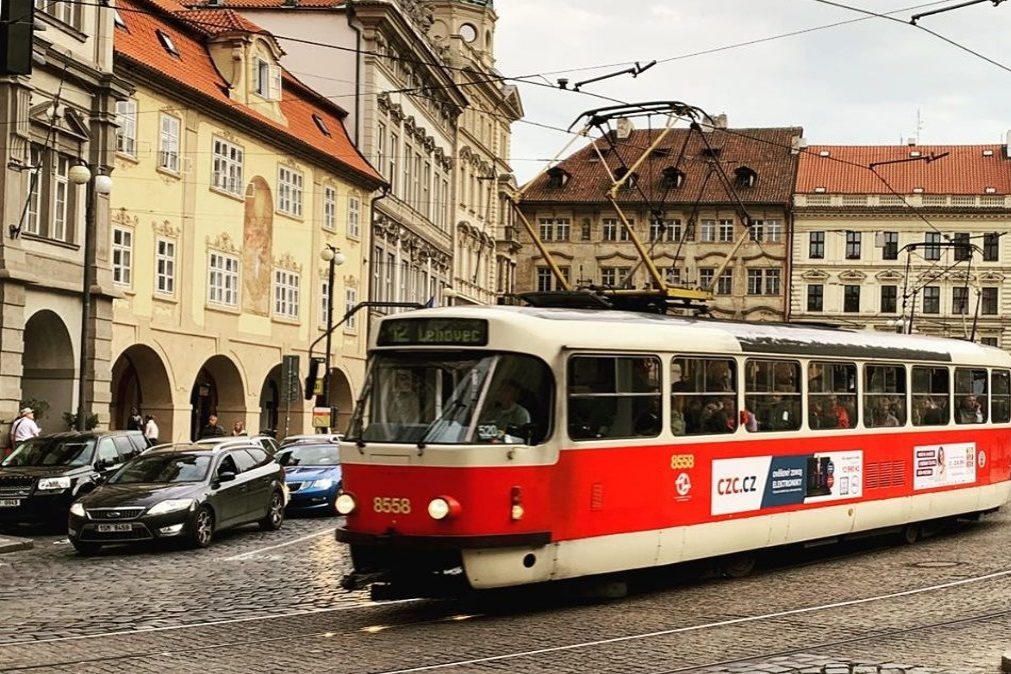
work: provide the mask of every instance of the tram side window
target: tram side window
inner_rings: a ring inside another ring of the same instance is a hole
[[[991,422],[996,423],[1006,423],[1011,422],[1011,372],[1004,370],[993,370],[991,374]]]
[[[906,422],[906,372],[904,366],[890,365],[866,365],[865,369],[864,414],[864,423],[869,428],[892,427],[904,426]]]
[[[573,440],[654,437],[660,435],[661,419],[660,361],[657,357],[595,356],[575,356],[569,360],[568,385],[568,417],[569,435]]]
[[[835,362],[811,362],[808,369],[808,390],[809,426],[813,429],[849,429],[857,426],[857,400],[856,367],[855,363]]]
[[[986,422],[988,409],[987,390],[988,378],[986,369],[955,368],[955,397],[957,408],[955,415],[955,421],[959,424],[977,424]]]
[[[914,425],[919,426],[946,425],[950,419],[949,388],[949,370],[945,367],[927,367],[917,366],[912,369],[912,416]]]
[[[800,364],[796,362],[749,359],[745,366],[745,408],[741,415],[741,421],[749,432],[770,432],[792,430],[797,430],[801,424]]]
[[[711,358],[675,358],[671,366],[671,428],[674,435],[694,435],[731,433],[736,430],[738,421],[736,409],[736,363],[733,359]]]

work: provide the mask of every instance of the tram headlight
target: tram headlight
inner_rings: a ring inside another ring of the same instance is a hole
[[[348,515],[355,511],[357,505],[356,500],[352,494],[347,492],[343,492],[337,496],[335,503],[335,510],[341,515]]]
[[[428,513],[434,520],[443,520],[452,517],[458,516],[462,509],[462,506],[455,499],[445,496],[433,498],[428,505]]]

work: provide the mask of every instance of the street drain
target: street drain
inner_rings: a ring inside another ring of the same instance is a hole
[[[910,566],[917,568],[931,569],[942,568],[948,568],[958,566],[962,563],[954,561],[925,561],[912,564]]]

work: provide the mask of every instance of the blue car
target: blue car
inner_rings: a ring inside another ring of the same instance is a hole
[[[292,514],[303,513],[337,514],[334,505],[342,484],[342,470],[339,457],[339,444],[326,442],[314,444],[298,444],[280,448],[275,458],[284,468],[290,499],[285,511]]]

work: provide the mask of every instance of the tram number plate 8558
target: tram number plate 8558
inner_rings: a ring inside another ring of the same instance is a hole
[[[373,498],[373,511],[379,513],[402,514],[411,514],[411,504],[410,499],[406,498],[380,497]]]
[[[671,456],[670,467],[672,470],[687,469],[695,468],[695,458],[693,454],[676,454]]]

